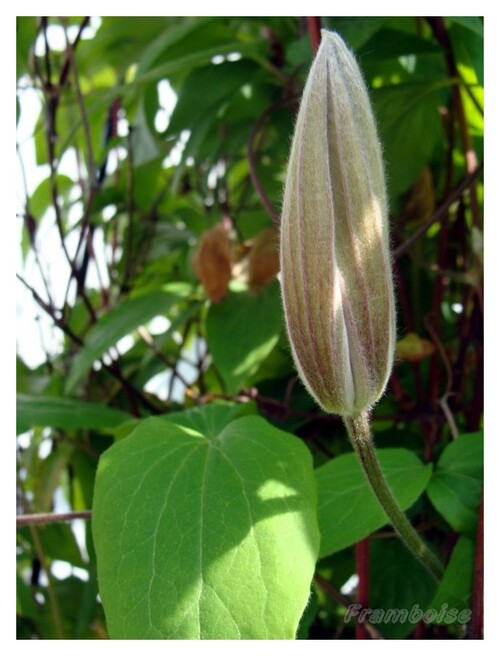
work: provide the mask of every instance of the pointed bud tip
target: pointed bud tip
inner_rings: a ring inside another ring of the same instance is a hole
[[[381,151],[368,93],[355,58],[338,34],[322,29],[323,40],[308,76],[297,120],[288,167],[284,195],[280,242],[282,293],[288,332],[297,369],[304,383],[319,405],[329,412],[352,417],[375,404],[384,391],[392,366],[395,338],[395,310],[389,247],[386,191]]]

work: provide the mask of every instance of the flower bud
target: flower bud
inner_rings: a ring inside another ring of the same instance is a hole
[[[395,311],[388,232],[388,214],[382,156],[369,97],[360,71],[353,55],[339,36],[333,32],[322,31],[322,41],[305,86],[296,125],[287,172],[281,221],[280,252],[282,294],[288,332],[296,367],[306,387],[324,410],[347,417],[355,416],[371,407],[384,392],[392,366],[395,343]]]

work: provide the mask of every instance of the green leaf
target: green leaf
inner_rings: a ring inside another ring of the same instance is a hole
[[[77,399],[43,396],[34,396],[26,394],[17,394],[17,435],[25,432],[30,428],[38,426],[43,427],[47,426],[69,430],[76,429],[102,429],[116,426],[131,418],[127,413],[114,408],[107,407],[102,404],[82,401]]]
[[[239,51],[238,43],[234,41],[235,33],[227,26],[223,25],[217,17],[206,16],[202,17],[192,17],[173,24],[171,18],[169,26],[155,39],[151,42],[141,55],[137,70],[137,78],[139,79],[153,67],[166,63],[174,67],[182,77],[189,73],[194,64],[187,65],[183,62],[186,56],[196,56],[194,67],[209,63],[210,57],[205,54],[209,49],[225,47],[229,43],[233,51]],[[176,67],[178,60],[184,63]]]
[[[29,66],[29,60],[30,50],[34,45],[35,38],[37,31],[37,21],[36,17],[16,16],[16,68],[17,78],[28,72]]]
[[[180,54],[178,49],[180,48],[180,52],[191,52],[189,47],[194,31],[196,44],[200,47],[200,36],[210,37],[212,30],[206,29],[208,25],[212,21],[211,17],[197,17],[180,23],[170,25],[142,51],[137,68],[137,76],[141,76],[145,71],[150,70],[153,65],[163,56],[168,55],[168,60],[171,61]],[[208,45],[214,45],[213,40]],[[185,44],[185,48],[181,47]]]
[[[172,25],[173,18],[169,17],[121,16],[104,16],[96,35],[92,40],[88,41],[83,40],[78,50],[79,60],[89,71],[98,70],[102,67],[103,62],[116,68],[120,71],[124,71],[129,65],[137,62],[145,48],[167,28]]]
[[[332,28],[339,32],[346,41],[353,48],[358,49],[371,37],[376,34],[389,19],[387,17],[373,16],[368,17],[336,17]]]
[[[454,548],[443,578],[439,586],[431,605],[439,613],[433,623],[443,625],[450,624],[458,621],[463,624],[470,620],[470,603],[472,590],[475,549],[475,542],[466,536],[461,536]]]
[[[309,635],[310,626],[314,623],[318,610],[318,597],[313,587],[313,589],[308,604],[301,618],[297,632],[296,638],[299,640],[307,640]]]
[[[315,486],[310,453],[298,439],[267,424],[262,418],[253,416],[236,419],[215,435],[210,436],[157,418],[145,420],[129,437],[115,444],[101,457],[97,475],[92,522],[100,586],[110,636],[115,639],[293,639],[309,596],[318,548]]]
[[[479,84],[484,85],[484,41],[483,36],[474,31],[468,29],[457,23],[452,25],[449,31],[450,38],[453,46],[453,51],[459,68],[459,72],[463,72],[462,66],[470,66],[474,71],[477,77]],[[465,80],[470,83],[474,80]]]
[[[132,133],[132,145],[134,156],[134,166],[138,167],[157,159],[160,154],[159,149],[146,118],[145,101],[140,106],[134,121],[134,129]]]
[[[363,46],[361,56],[362,60],[369,56],[371,62],[386,59],[390,59],[407,55],[427,53],[441,53],[440,47],[433,42],[429,40],[407,32],[397,29],[383,27],[371,38]]]
[[[74,448],[74,445],[68,442],[63,442],[58,444],[54,444],[51,453],[45,458],[39,460],[39,467],[37,467],[36,478],[34,478],[33,501],[32,506],[36,512],[50,512],[54,504],[54,497],[57,489],[63,487],[67,474],[68,468]]]
[[[178,134],[184,129],[189,129],[201,119],[209,114],[214,114],[222,103],[228,99],[239,89],[250,81],[252,76],[258,69],[256,64],[248,60],[243,59],[235,62],[224,62],[217,65],[211,64],[202,68],[195,69],[186,79],[179,93],[178,100],[170,119],[166,135]]]
[[[393,639],[403,639],[413,631],[425,612],[429,610],[428,606],[436,590],[436,583],[432,577],[398,539],[374,540],[371,546],[370,573],[370,607],[374,610],[368,618],[385,637]]]
[[[69,525],[61,523],[62,524],[51,524],[38,527],[38,536],[45,556],[53,560],[58,560],[67,562],[76,567],[84,567],[84,562],[74,534]],[[31,542],[32,538],[28,528],[24,527],[18,530],[23,532],[26,539]]]
[[[31,214],[38,220],[42,218],[46,210],[51,207],[53,202],[50,178],[45,178],[38,186],[29,200]],[[65,175],[60,174],[56,176],[55,180],[59,194],[65,194],[73,187],[74,183],[72,179]]]
[[[386,524],[387,519],[367,482],[356,455],[352,453],[338,456],[315,471],[318,488],[318,518],[321,536],[320,557],[325,556],[345,548],[366,537]],[[392,490],[403,510],[407,509],[416,501],[425,489],[431,476],[432,466],[423,464],[414,453],[405,449],[386,448],[377,450],[382,469]]]
[[[481,37],[485,36],[484,35],[484,28],[483,21],[480,17],[470,16],[463,16],[459,17],[448,17],[448,20],[453,23],[455,23],[464,27]]]
[[[253,44],[247,44],[237,41],[201,50],[194,50],[183,56],[173,60],[169,60],[145,72],[128,85],[116,87],[114,91],[116,93],[121,91],[126,92],[130,95],[138,92],[145,84],[167,78],[175,74],[184,73],[188,70],[208,64],[214,56],[218,56],[237,52],[243,55],[252,53],[255,50]]]
[[[185,411],[173,412],[163,416],[163,418],[171,423],[190,429],[202,434],[211,439],[215,439],[220,432],[231,422],[240,417],[251,414],[256,414],[256,406],[254,402],[238,404],[223,402],[204,406],[195,407]]]
[[[439,459],[427,490],[429,498],[435,508],[457,532],[466,533],[473,537],[477,526],[477,513],[480,503],[483,486],[483,445],[482,432],[462,435],[448,445]]]
[[[207,340],[210,352],[230,394],[236,393],[240,388],[257,370],[260,365],[271,352],[278,340],[283,321],[279,293],[279,282],[267,286],[257,295],[252,295],[246,291],[233,291],[220,303],[211,305],[207,317],[206,324]]]
[[[96,360],[102,357],[106,351],[120,339],[156,316],[164,314],[175,304],[186,295],[190,285],[170,285],[161,290],[145,293],[135,298],[125,300],[100,319],[89,331],[85,339],[85,345],[75,359],[66,384],[66,393],[70,393]]]
[[[410,83],[384,87],[373,90],[372,95],[387,167],[388,186],[393,200],[406,192],[421,171],[428,163],[435,150],[443,141],[442,122],[439,113],[439,107],[447,100],[443,90],[450,85],[449,80],[441,80],[422,83]]]
[[[39,614],[39,607],[35,600],[35,591],[36,591],[32,585],[27,585],[18,574],[16,578],[16,615],[37,619]]]

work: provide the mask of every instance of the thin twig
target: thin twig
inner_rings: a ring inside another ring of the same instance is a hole
[[[90,181],[90,187],[89,194],[92,194],[92,190],[96,185],[95,160],[94,160],[92,140],[89,121],[84,99],[80,84],[78,68],[76,64],[75,54],[75,50],[79,37],[78,35],[73,44],[67,42],[67,60],[71,67],[73,73],[74,87],[76,97],[81,117],[86,147],[86,160],[88,177]],[[88,17],[83,20],[83,26],[88,22]],[[82,31],[82,25],[78,34],[80,35]]]
[[[75,268],[77,262],[79,251],[84,239],[84,235],[87,234],[87,242],[88,256],[91,257],[93,232],[93,228],[89,227],[91,210],[97,189],[95,162],[89,121],[85,102],[81,88],[78,68],[76,64],[75,53],[75,48],[77,43],[84,28],[88,22],[88,17],[86,17],[83,22],[73,45],[68,42],[66,51],[67,55],[67,61],[70,65],[73,74],[75,94],[81,117],[86,148],[86,157],[87,177],[89,181],[87,196],[84,206],[83,217],[81,223],[80,234],[78,243],[73,260],[73,264]],[[93,259],[100,279],[101,278],[98,268],[97,260]],[[85,280],[81,280],[82,287]]]
[[[432,325],[430,316],[425,316],[424,321],[425,325],[440,355],[444,365],[446,373],[446,387],[444,392],[438,400],[438,402],[442,409],[449,426],[452,437],[455,440],[459,435],[459,431],[452,412],[448,404],[448,398],[453,395],[452,391],[453,385],[453,373],[451,364],[445,349],[441,341],[437,332]]]
[[[471,187],[474,182],[483,169],[483,162],[481,162],[474,171],[467,176],[455,189],[447,198],[431,217],[424,224],[418,228],[412,236],[393,250],[392,254],[394,258],[399,258],[411,248],[427,231],[433,224],[441,220],[446,214],[451,205],[460,199],[465,190]]]
[[[90,16],[85,16],[80,25],[79,30],[72,44],[68,44],[68,46],[65,52],[65,56],[63,66],[62,66],[59,78],[59,86],[60,88],[64,87],[67,82],[68,75],[69,75],[71,60],[76,49],[81,39],[83,32],[88,25],[90,20]]]
[[[177,370],[177,363],[172,361],[169,357],[158,348],[151,334],[144,325],[137,328],[137,333],[157,357],[169,368],[175,369],[175,375],[182,383],[186,388],[190,386],[190,384]]]
[[[317,573],[314,576],[314,581],[330,596],[338,603],[347,608],[352,607],[352,601],[338,590],[328,581]],[[366,628],[372,639],[384,639],[383,635],[367,620],[361,621],[358,614],[357,620]],[[359,610],[361,614],[363,609],[360,606]]]
[[[463,148],[467,172],[470,174],[477,168],[477,158],[470,135],[463,102],[459,85],[455,84],[453,87],[453,98],[456,111]],[[427,20],[437,40],[444,49],[444,54],[449,76],[452,80],[459,78],[459,76],[451,40],[443,17],[427,17]],[[473,223],[477,228],[481,226],[481,216],[475,183],[470,186],[470,207],[472,215]]]
[[[45,552],[43,547],[38,528],[34,525],[28,524],[35,549],[36,554],[42,568],[45,572],[47,576],[47,594],[50,607],[52,611],[55,630],[58,639],[64,639],[63,623],[58,600],[54,588],[54,580],[49,565],[45,556]],[[30,503],[26,496],[22,481],[18,480],[18,489],[22,499],[23,508],[30,508]]]
[[[62,318],[57,317],[47,304],[21,275],[17,274],[15,275],[25,287],[31,292],[33,297],[36,302],[51,318],[56,326],[61,330],[76,344],[81,347],[85,346],[83,340],[75,334]],[[124,390],[133,397],[139,400],[143,406],[153,413],[158,414],[158,409],[138,390],[125,378],[119,369],[117,363],[106,364],[101,358],[100,362],[104,369],[120,382]],[[131,408],[132,413],[138,417],[138,411],[134,404]]]
[[[61,72],[59,85],[55,87],[50,83],[49,70],[47,70],[47,80],[40,79],[42,83],[46,102],[47,125],[46,132],[48,152],[49,168],[50,172],[49,176],[52,204],[55,212],[56,224],[62,248],[70,269],[70,277],[74,278],[77,284],[78,291],[94,324],[96,320],[96,316],[95,311],[86,294],[75,264],[68,251],[65,239],[66,239],[63,224],[62,213],[58,199],[59,194],[57,182],[56,147],[57,138],[56,125],[56,116],[62,89],[67,80],[67,73],[64,68]],[[47,66],[49,65],[48,49],[46,56]],[[46,47],[48,48],[48,41]]]
[[[190,317],[185,324],[181,339],[181,342],[179,346],[179,360],[174,363],[172,367],[172,371],[167,394],[167,399],[170,401],[172,397],[175,380],[176,378],[180,380],[185,386],[187,390],[190,386],[181,377],[178,372],[178,363],[180,360],[180,355],[189,335],[189,333],[194,322],[194,317]]]
[[[91,510],[72,512],[60,513],[46,513],[28,514],[17,516],[16,521],[17,526],[29,526],[51,524],[72,521],[78,519],[84,519],[86,520],[91,519]]]
[[[53,308],[54,304],[52,299],[48,281],[41,263],[36,242],[36,233],[37,227],[35,218],[31,214],[29,204],[29,197],[24,162],[21,156],[19,145],[20,144],[16,143],[16,150],[20,166],[25,196],[25,212],[24,217],[25,229],[27,230],[37,266],[45,289],[49,306]]]
[[[295,96],[282,98],[272,104],[259,116],[250,133],[247,145],[247,155],[249,166],[251,179],[263,205],[275,226],[279,227],[280,219],[267,195],[258,175],[255,152],[255,140],[261,129],[271,114],[277,110],[296,103],[299,97]]]
[[[134,231],[134,215],[135,211],[134,194],[134,160],[133,141],[132,137],[133,129],[130,125],[127,137],[127,145],[128,155],[126,165],[127,186],[126,193],[126,204],[128,220],[127,242],[124,250],[126,258],[124,269],[124,278],[121,287],[121,291],[127,291],[130,277],[131,277],[135,263],[133,255]]]

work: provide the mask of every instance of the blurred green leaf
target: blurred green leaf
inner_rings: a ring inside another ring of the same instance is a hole
[[[459,17],[448,17],[448,20],[451,22],[462,26],[473,32],[480,37],[484,37],[484,29],[483,20],[481,17],[469,16],[463,16]]]
[[[386,27],[382,27],[378,32],[365,43],[361,49],[361,57],[370,56],[371,62],[386,59],[396,59],[402,56],[433,53],[441,53],[440,47],[431,41],[413,34],[392,28]]]
[[[446,101],[446,92],[451,85],[447,79],[428,83],[413,83],[394,85],[373,90],[372,95],[387,167],[388,186],[393,202],[408,189],[432,157],[436,149],[442,148],[444,138],[439,110],[440,106]]]
[[[338,456],[315,470],[318,492],[318,518],[321,535],[320,557],[322,557],[345,548],[368,536],[385,525],[388,521],[367,481],[355,454],[350,453]],[[403,510],[409,508],[420,496],[425,489],[431,477],[432,466],[423,464],[413,452],[403,449],[387,449],[377,449],[381,467],[391,489]]]
[[[35,511],[44,513],[50,512],[53,507],[56,490],[64,485],[69,463],[74,449],[72,444],[65,442],[53,446],[51,451],[47,457],[38,460],[37,475],[34,481],[34,496],[32,505]]]
[[[48,177],[41,182],[33,193],[29,201],[30,211],[34,217],[38,220],[42,218],[48,208],[52,206],[53,199],[52,194],[52,183],[50,178]],[[60,196],[64,196],[71,190],[74,185],[74,183],[72,179],[65,175],[60,175],[55,176],[55,183]]]
[[[101,318],[89,331],[85,340],[85,345],[76,357],[66,384],[66,392],[70,393],[96,360],[100,359],[109,348],[117,343],[119,339],[129,334],[138,327],[146,323],[158,315],[163,315],[184,297],[191,287],[187,285],[171,285],[165,287],[165,291],[156,290],[122,302]]]
[[[388,21],[387,17],[372,16],[368,17],[343,17],[337,17],[332,22],[331,29],[338,31],[350,46],[351,48],[358,49],[371,37],[383,27]]]
[[[134,127],[132,134],[132,142],[134,161],[134,166],[138,167],[158,158],[159,154],[159,148],[153,135],[146,119],[144,107],[142,103],[135,118]]]
[[[114,408],[107,407],[100,403],[87,402],[75,399],[37,395],[17,394],[17,434],[25,432],[31,427],[40,426],[47,426],[69,430],[76,429],[101,429],[115,426],[131,418],[127,413]]]
[[[474,536],[477,523],[477,512],[479,507],[483,486],[483,440],[482,433],[474,433],[460,436],[446,447],[438,461],[427,490],[427,495],[438,512],[445,518],[455,531]]]
[[[178,100],[170,119],[166,134],[168,136],[179,134],[182,130],[190,128],[208,114],[216,113],[216,110],[245,84],[249,83],[257,69],[256,63],[243,59],[235,62],[224,62],[217,65],[211,64],[202,68],[197,68],[188,76],[179,92]],[[200,89],[203,89],[203,96],[200,98]]]
[[[398,539],[374,540],[371,544],[370,575],[370,607],[374,609],[369,618],[386,638],[397,640],[404,639],[414,630],[426,611],[428,611],[437,585],[432,577]]]
[[[37,528],[38,536],[42,546],[45,556],[52,561],[57,560],[67,562],[76,567],[83,567],[85,564],[74,534],[69,525],[61,523],[57,524],[55,523],[41,526]],[[29,529],[23,527],[22,531],[28,540],[31,540]]]
[[[16,70],[17,78],[30,71],[29,59],[30,51],[34,46],[35,37],[37,32],[37,21],[36,17],[26,16],[16,16]]]
[[[19,575],[17,575],[16,588],[16,615],[38,619],[39,614],[39,610],[35,600],[35,591],[31,585],[27,585]]]
[[[469,611],[472,591],[475,550],[475,542],[466,536],[462,535],[455,546],[441,582],[430,606],[440,612],[434,623],[444,625],[456,622],[458,617],[454,612]]]
[[[452,41],[455,56],[459,69],[461,65],[470,66],[476,74],[477,80],[482,87],[484,84],[484,42],[482,36],[466,28],[459,24],[453,24],[449,33]]]
[[[81,43],[78,50],[78,56],[82,66],[87,73],[94,73],[102,67],[104,62],[123,72],[132,64],[137,62],[142,51],[167,28],[176,24],[178,19],[167,17],[153,16],[104,16],[95,37],[89,41]]]
[[[256,371],[270,353],[278,340],[283,323],[278,282],[267,286],[257,295],[253,295],[246,291],[233,291],[220,303],[211,305],[207,316],[206,325],[208,346],[227,388],[227,392],[231,394],[238,392],[241,387]]]

